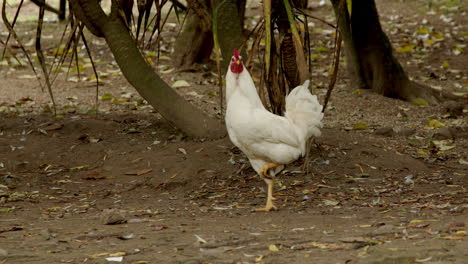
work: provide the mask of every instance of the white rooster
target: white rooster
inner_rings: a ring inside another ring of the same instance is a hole
[[[253,169],[268,183],[268,193],[266,206],[255,211],[269,211],[276,208],[273,203],[273,196],[274,176],[282,170],[285,164],[293,162],[306,153],[306,142],[312,136],[320,136],[321,132],[323,115],[322,108],[315,95],[312,95],[308,89],[309,81],[305,81],[303,85],[294,88],[286,98],[286,111],[284,116],[278,116],[265,109],[258,95],[257,90],[249,73],[244,66],[238,52],[235,48],[226,77],[226,97],[227,107],[225,120],[230,140],[248,157]]]

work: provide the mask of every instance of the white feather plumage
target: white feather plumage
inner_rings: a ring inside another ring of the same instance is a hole
[[[305,154],[307,140],[312,136],[320,136],[321,121],[323,117],[322,108],[315,95],[312,95],[308,89],[309,81],[293,89],[286,98],[286,111],[284,116],[276,115],[266,110],[259,97],[253,79],[244,67],[242,73],[233,73],[229,68],[226,77],[226,98],[227,106],[225,120],[230,139],[249,159],[254,170],[258,173],[266,163],[275,163],[283,165],[270,170],[269,174],[273,176],[284,168],[284,165],[292,162]]]

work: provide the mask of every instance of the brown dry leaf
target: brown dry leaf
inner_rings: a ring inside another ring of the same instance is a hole
[[[113,257],[126,256],[127,254],[127,252],[121,251],[122,252],[117,252],[109,254],[109,257]]]
[[[363,237],[344,237],[346,238],[342,238],[338,240],[345,243],[362,243],[367,242],[370,240]]]
[[[338,201],[324,199],[323,202],[324,205],[329,206],[335,206],[339,205],[340,202]]]
[[[325,249],[332,250],[345,250],[350,248],[346,247],[340,246],[334,243],[321,243],[313,241],[314,242],[310,242],[292,246],[291,249],[296,250],[301,250],[315,248]]]
[[[183,148],[178,148],[178,151],[184,154],[185,155],[187,155],[187,151]]]
[[[153,227],[153,230],[157,231],[166,230],[164,229],[168,229],[170,228],[164,225],[157,225]]]
[[[97,173],[92,173],[88,174],[80,176],[81,179],[90,180],[95,180],[106,179],[106,176],[101,175]]]
[[[306,189],[302,191],[304,194],[310,194],[315,193],[318,189],[319,191],[319,186],[315,186],[310,189]]]
[[[415,259],[415,262],[420,263],[426,262],[431,260],[432,258],[432,256],[430,256],[424,259]]]
[[[103,253],[98,253],[88,256],[92,259],[95,259],[99,257],[106,256],[108,256],[109,253],[107,252],[101,252]]]
[[[145,174],[146,174],[152,171],[152,169],[150,168],[146,169],[143,169],[135,171],[126,172],[125,175],[132,175],[139,176]]]
[[[15,231],[19,231],[24,229],[23,227],[19,226],[12,226],[14,227],[10,227],[0,228],[0,233]]]
[[[69,169],[71,171],[69,172],[74,172],[78,171],[83,170],[89,167],[89,165],[82,165],[80,166],[76,166]]]
[[[56,130],[63,128],[63,124],[58,123],[54,123],[52,124],[51,124],[44,128],[45,131],[49,131]]]
[[[410,224],[409,228],[425,228],[429,226],[431,224],[427,223],[423,223],[425,224],[411,225]]]

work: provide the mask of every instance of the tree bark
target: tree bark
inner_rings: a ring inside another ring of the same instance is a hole
[[[347,58],[349,70],[352,75],[352,79],[357,87],[367,89],[371,89],[378,93],[388,97],[411,101],[417,98],[423,98],[428,101],[433,103],[437,102],[440,96],[435,90],[416,83],[410,80],[398,60],[394,57],[392,47],[388,38],[382,29],[374,0],[366,0],[352,1],[352,9],[351,16],[349,19],[346,2],[340,13],[339,4],[340,0],[332,0],[335,11],[340,20],[339,27],[345,42],[345,53]]]
[[[348,76],[351,80],[355,87],[362,89],[368,89],[363,78],[361,66],[359,62],[359,58],[357,54],[355,44],[352,39],[351,26],[351,19],[349,15],[348,4],[347,6],[346,0],[332,0],[335,15],[338,21],[338,27],[344,41],[344,52],[346,61],[346,65]]]
[[[229,64],[233,49],[239,47],[243,41],[243,22],[245,10],[245,0],[218,0],[213,2],[215,6],[211,6],[211,1],[200,2],[200,1],[189,0],[188,2],[190,9],[194,10],[194,13],[190,14],[187,20],[187,23],[178,39],[176,40],[175,49],[175,62],[178,67],[185,68],[190,68],[193,64],[206,62],[209,58],[213,48],[212,16],[213,10],[219,4],[223,3],[218,10],[218,15],[217,19],[218,27],[218,36],[222,57],[221,69],[224,74]],[[243,50],[242,55],[247,54]]]
[[[222,4],[222,6],[219,6],[218,13],[217,21],[218,25],[218,33],[219,45],[221,50],[222,58],[221,69],[224,74],[226,72],[230,62],[232,56],[232,52],[234,48],[239,48],[243,41],[243,30],[241,20],[242,15],[240,15],[238,7],[243,2],[245,6],[245,1],[241,0],[217,0],[217,5]],[[245,57],[246,53],[244,48],[241,55]]]
[[[174,49],[175,51],[174,56],[175,66],[181,69],[187,69],[196,63],[205,63],[208,61],[213,48],[212,28],[203,28],[200,17],[194,13],[189,13],[186,24],[175,43]]]
[[[95,29],[104,36],[111,51],[123,74],[131,85],[136,88],[140,95],[144,98],[164,117],[178,128],[190,136],[198,138],[218,138],[225,135],[225,128],[216,120],[207,116],[186,101],[164,82],[145,61],[128,31],[114,6],[109,17],[105,14],[96,0],[76,0],[72,5],[73,9],[81,9],[79,19],[86,21]]]

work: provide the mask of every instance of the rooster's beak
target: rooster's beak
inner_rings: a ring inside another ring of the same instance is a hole
[[[239,65],[241,64],[241,61],[240,60],[236,60],[236,64]]]

